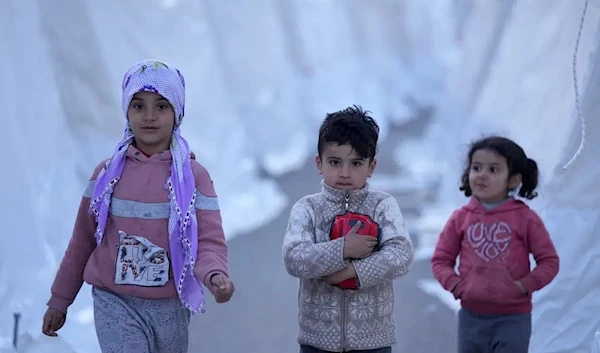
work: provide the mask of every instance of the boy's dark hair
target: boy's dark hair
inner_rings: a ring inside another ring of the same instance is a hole
[[[517,174],[521,174],[522,178],[522,183],[518,193],[519,196],[528,199],[532,199],[539,195],[535,192],[538,182],[538,177],[539,173],[537,163],[533,160],[527,157],[523,149],[512,140],[498,136],[492,136],[475,141],[471,144],[466,164],[461,180],[462,184],[459,189],[464,192],[465,196],[469,197],[473,194],[469,184],[469,175],[473,154],[480,149],[489,150],[505,158],[507,162],[510,177]]]
[[[377,147],[379,132],[379,126],[369,114],[369,111],[363,111],[360,106],[355,105],[343,110],[327,114],[319,130],[318,147],[318,153],[321,157],[326,144],[335,143],[339,145],[349,144],[363,159],[373,159],[377,152]]]

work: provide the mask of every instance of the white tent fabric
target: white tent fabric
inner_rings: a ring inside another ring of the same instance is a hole
[[[598,165],[598,139],[600,135],[600,69],[600,54],[597,50],[600,40],[596,31],[592,61],[582,100],[582,111],[586,121],[586,146],[582,153],[566,171],[561,168],[571,157],[580,146],[581,132],[577,125],[569,134],[567,145],[552,178],[544,191],[547,195],[542,215],[554,237],[561,259],[561,270],[555,281],[544,291],[540,293],[535,304],[534,319],[536,334],[532,341],[533,353],[577,353],[590,352],[590,345],[596,332],[600,329],[600,279],[600,244],[598,236],[600,232],[600,169]],[[594,342],[598,350],[600,342]]]

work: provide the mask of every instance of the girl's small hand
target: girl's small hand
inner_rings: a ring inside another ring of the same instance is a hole
[[[522,282],[517,280],[518,281],[514,281],[514,282],[519,288],[523,294],[528,294],[528,292],[524,285],[523,286]]]
[[[219,272],[211,277],[210,282],[213,287],[211,291],[213,294],[217,303],[224,303],[229,301],[233,294],[235,290],[233,283],[229,278]]]
[[[54,337],[58,336],[56,332],[57,331],[62,328],[66,320],[66,314],[51,308],[48,308],[43,318],[42,332],[47,336]]]
[[[461,299],[463,292],[464,288],[464,281],[462,278],[451,291],[456,300]]]

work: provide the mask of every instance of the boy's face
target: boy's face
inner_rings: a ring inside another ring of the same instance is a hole
[[[365,159],[359,156],[350,144],[340,145],[336,143],[331,143],[326,145],[322,152],[322,155],[316,157],[317,168],[322,175],[326,184],[334,188],[342,190],[347,190],[360,189],[365,186],[367,180],[372,174],[376,165],[376,160]]]
[[[128,117],[131,128],[133,132],[137,148],[150,155],[160,152],[168,149],[174,126],[175,118],[173,109],[169,102],[162,96],[153,92],[138,92],[133,97],[129,105],[128,112]]]

